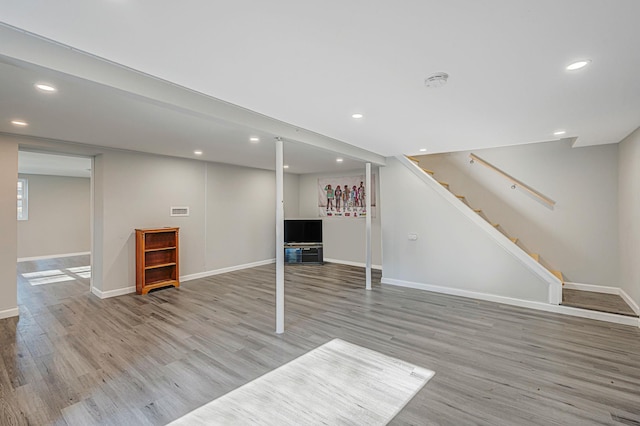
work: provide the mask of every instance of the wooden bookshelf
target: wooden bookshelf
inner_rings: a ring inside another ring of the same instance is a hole
[[[179,228],[154,228],[150,229],[136,229],[136,294],[146,294],[152,289],[170,286],[179,287]]]

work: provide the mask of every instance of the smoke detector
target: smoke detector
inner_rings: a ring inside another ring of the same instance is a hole
[[[437,88],[445,85],[449,77],[448,73],[442,72],[438,72],[431,75],[425,79],[424,83],[426,87],[431,88]]]

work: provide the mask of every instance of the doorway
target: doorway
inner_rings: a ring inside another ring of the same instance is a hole
[[[18,303],[26,307],[28,311],[47,305],[54,299],[64,298],[89,292],[91,288],[91,235],[92,157],[19,150],[18,163],[18,252],[17,267]]]

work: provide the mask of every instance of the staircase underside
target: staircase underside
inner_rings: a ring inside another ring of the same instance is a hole
[[[629,305],[619,295],[584,291],[569,289],[563,289],[563,296],[562,305],[567,306],[604,312],[634,317],[638,317]]]

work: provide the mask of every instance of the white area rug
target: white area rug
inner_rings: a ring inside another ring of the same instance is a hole
[[[174,421],[170,425],[306,425],[321,424],[386,425],[434,375],[434,372],[338,339],[335,339],[199,408]]]

